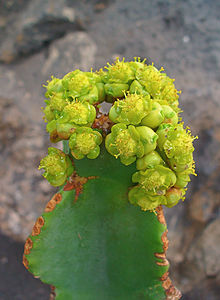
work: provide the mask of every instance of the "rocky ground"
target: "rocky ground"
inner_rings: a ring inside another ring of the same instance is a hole
[[[166,211],[170,242],[168,257],[171,263],[171,271],[176,285],[183,293],[183,299],[217,300],[220,293],[218,287],[220,275],[220,251],[218,245],[220,241],[219,221],[220,187],[220,65],[220,1],[192,0],[181,1],[173,0],[126,0],[103,1],[93,0],[72,1],[68,0],[12,0],[6,1],[0,0],[0,150],[1,154],[0,229],[2,233],[0,237],[0,263],[1,267],[0,300],[48,299],[49,289],[30,277],[21,265],[22,244],[32,227],[35,220],[54,191],[44,180],[37,169],[41,157],[46,154],[49,143],[42,119],[41,107],[44,103],[44,90],[42,86],[52,74],[59,77],[76,68],[84,70],[96,69],[104,65],[107,61],[111,62],[117,57],[130,59],[134,56],[146,57],[149,62],[154,62],[157,67],[163,66],[170,77],[175,78],[177,88],[182,90],[181,107],[184,111],[182,115],[184,120],[192,129],[193,134],[200,137],[195,143],[195,157],[198,176],[192,180],[185,203]]]

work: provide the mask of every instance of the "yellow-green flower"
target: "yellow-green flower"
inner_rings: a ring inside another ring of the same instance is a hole
[[[188,174],[194,174],[194,168],[193,153],[194,149],[193,144],[195,137],[191,136],[191,134],[189,130],[184,129],[182,124],[173,125],[171,124],[161,124],[156,132],[159,136],[158,141],[158,146],[162,154],[166,156],[167,162],[174,171],[179,172],[183,172],[188,170]]]
[[[111,130],[111,133],[107,135],[105,142],[105,145],[108,152],[117,158],[120,157],[121,162],[126,165],[128,165],[132,163],[136,160],[136,157],[142,157],[144,154],[144,146],[142,142],[141,141],[140,135],[137,131],[135,127],[133,125],[129,125],[128,128],[125,124],[121,123],[117,123],[119,124],[114,125]]]
[[[125,62],[124,59],[121,61],[118,59],[117,59],[114,64],[106,64],[109,65],[104,68],[107,69],[107,72],[103,72],[102,75],[102,80],[106,83],[121,83],[126,84],[135,79],[134,71],[135,67],[135,65],[131,65],[130,62]]]
[[[139,82],[145,89],[153,98],[159,98],[160,93],[162,85],[161,76],[161,72],[156,69],[153,65],[146,65],[142,68],[139,68],[136,72],[135,77],[136,75],[136,78]]]
[[[131,204],[140,206],[143,211],[147,211],[148,210],[152,211],[157,207],[162,204],[166,204],[167,202],[166,197],[163,195],[153,195],[148,193],[139,185],[138,185],[134,187],[129,191],[128,196],[129,201]]]
[[[140,126],[136,127],[132,125],[127,126],[122,123],[118,123],[113,126],[110,134],[106,138],[105,145],[108,152],[117,158],[120,157],[121,162],[126,165],[133,163],[137,158],[143,157],[143,155],[150,152],[156,148],[156,144],[157,136],[153,130],[145,126]]]
[[[141,68],[138,68],[135,74],[135,76],[138,82],[143,86],[145,91],[146,91],[150,94],[152,98],[157,99],[164,101],[164,104],[167,104],[171,106],[176,111],[178,111],[178,100],[179,96],[178,94],[179,92],[175,89],[174,80],[170,78],[165,74],[167,73],[162,73],[163,69],[163,67],[159,70],[152,65],[145,65]]]
[[[59,186],[64,184],[67,179],[67,177],[71,175],[72,174],[74,169],[71,161],[69,157],[62,151],[58,149],[51,147],[49,148],[48,149],[48,156],[44,157],[41,161],[40,164],[39,169],[43,169],[46,171],[42,174],[48,181],[51,185],[55,186]]]
[[[77,127],[74,133],[70,136],[69,145],[72,154],[74,158],[79,159],[81,159],[85,157],[85,156],[90,159],[94,159],[97,158],[100,152],[100,148],[99,145],[101,144],[102,140],[102,136],[99,132],[87,127]]]
[[[45,94],[45,96],[49,99],[45,100],[46,106],[43,111],[45,115],[44,119],[49,122],[59,117],[63,109],[68,103],[68,98],[66,93],[62,85],[62,81],[63,80],[52,77],[52,81],[48,81],[48,85],[46,86],[45,86],[47,90]]]
[[[164,195],[168,189],[174,185],[176,181],[176,177],[174,172],[168,168],[161,165],[156,165],[154,168],[148,169],[134,173],[132,177],[132,181],[136,183],[139,183],[142,188],[148,193],[152,194],[153,195]]]
[[[91,72],[85,72],[78,70],[74,70],[76,71],[71,72],[64,76],[62,80],[62,84],[64,88],[66,91],[67,95],[73,99],[77,99],[81,101],[87,101],[92,104],[94,103],[103,101],[103,95],[100,100],[98,97],[104,93],[104,85],[101,81],[101,79],[99,75]]]
[[[115,101],[109,112],[109,118],[115,123],[123,123],[127,125],[132,124],[132,125],[136,125],[140,124],[141,120],[148,114],[149,110],[150,103],[149,102],[149,98],[136,94],[128,94],[123,100],[119,100]]]
[[[54,77],[52,75],[50,82],[48,79],[47,83],[48,84],[43,86],[45,87],[47,91],[46,90],[45,96],[48,98],[52,96],[53,94],[63,92],[64,90],[62,83],[62,80]]]
[[[76,127],[79,126],[91,126],[94,121],[96,117],[96,111],[95,107],[87,102],[80,102],[76,100],[73,100],[70,104],[70,102],[64,107],[62,111],[59,115],[56,120],[54,119],[47,124],[47,131],[50,133],[52,142],[56,142],[60,140],[64,140],[68,139],[73,132],[74,132]],[[55,134],[55,139],[54,137]]]
[[[93,123],[96,117],[96,112],[95,107],[87,102],[82,102],[74,100],[74,101],[70,103],[66,106],[64,107],[63,111],[59,120],[59,123],[72,123],[70,124],[89,126]]]

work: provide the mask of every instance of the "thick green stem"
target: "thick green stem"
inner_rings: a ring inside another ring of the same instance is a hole
[[[67,184],[62,192],[57,205],[43,214],[44,223],[40,233],[29,238],[34,246],[26,256],[29,269],[36,276],[40,276],[42,281],[56,286],[56,300],[101,300],[105,299],[116,300],[156,299],[161,300],[166,298],[161,278],[168,269],[167,263],[163,264],[164,246],[162,236],[166,230],[165,226],[159,222],[157,215],[151,211],[143,212],[140,208],[129,203],[127,196],[129,187],[132,185],[131,176],[135,169],[135,165],[125,166],[108,153],[103,147],[100,156],[95,160],[84,159],[79,161],[75,160],[75,168],[77,175],[72,183]]]

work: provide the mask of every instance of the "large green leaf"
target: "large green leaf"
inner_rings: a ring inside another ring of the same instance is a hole
[[[43,282],[56,286],[56,300],[124,300],[153,299],[158,300],[167,299],[162,279],[166,277],[168,266],[164,261],[164,247],[162,236],[166,230],[165,225],[160,222],[156,214],[148,211],[144,212],[138,207],[130,204],[127,197],[128,189],[132,185],[131,176],[135,171],[135,164],[128,166],[122,165],[119,160],[108,154],[103,148],[100,155],[96,160],[85,159],[78,161],[74,161],[76,172],[80,177],[96,176],[95,178],[91,178],[83,185],[83,189],[77,198],[75,189],[60,192],[62,199],[58,197],[60,201],[53,210],[49,208],[36,223],[33,233],[26,242],[24,263],[35,276],[39,276]]]

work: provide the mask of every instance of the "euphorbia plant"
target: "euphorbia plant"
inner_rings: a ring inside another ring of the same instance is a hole
[[[25,267],[37,277],[54,287],[57,300],[94,300],[179,299],[181,294],[173,285],[168,275],[169,264],[165,257],[168,245],[167,232],[162,206],[172,207],[184,199],[187,184],[190,180],[190,174],[194,174],[193,145],[194,138],[179,119],[178,94],[173,82],[163,71],[138,59],[130,62],[116,60],[114,64],[95,72],[84,72],[76,70],[65,75],[62,79],[52,78],[46,86],[46,105],[44,109],[45,119],[51,142],[63,141],[63,151],[50,147],[47,156],[41,160],[39,168],[45,170],[43,176],[54,186],[60,186],[59,190],[48,203],[42,216],[38,218],[25,245],[23,261]],[[108,114],[101,113],[102,102],[113,103]]]

